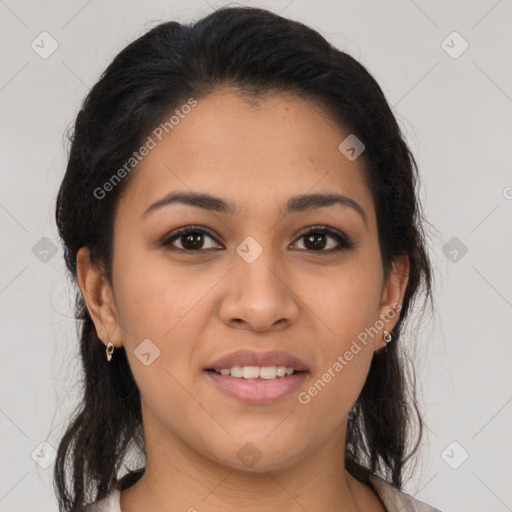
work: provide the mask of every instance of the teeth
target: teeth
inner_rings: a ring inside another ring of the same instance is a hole
[[[294,373],[294,369],[284,366],[268,366],[264,367],[252,366],[243,366],[245,367],[236,366],[228,369],[214,370],[217,373],[226,376],[230,375],[233,377],[249,379],[254,379],[258,378],[265,379],[273,379],[277,377],[281,378]]]

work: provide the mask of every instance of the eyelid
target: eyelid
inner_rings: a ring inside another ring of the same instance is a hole
[[[320,225],[315,225],[307,227],[300,231],[295,240],[297,240],[311,233],[322,233],[332,238],[336,239],[339,244],[337,248],[333,249],[317,251],[309,250],[302,250],[304,251],[313,253],[317,252],[326,254],[339,252],[355,248],[358,244],[342,231],[326,224],[322,224]]]
[[[171,241],[179,238],[180,236],[189,232],[197,232],[201,233],[206,234],[214,240],[217,244],[221,245],[217,238],[217,235],[210,229],[204,226],[194,225],[188,225],[176,229],[166,235],[161,241],[161,245],[166,246],[171,245]],[[196,252],[207,252],[203,249],[195,250],[186,250],[175,247],[173,249],[178,251],[182,251],[191,253]]]
[[[329,254],[351,249],[356,248],[358,244],[350,239],[345,233],[335,228],[325,224],[314,225],[309,226],[301,230],[290,245],[294,245],[298,240],[311,233],[321,233],[335,239],[339,245],[333,249],[313,251],[315,250],[299,249],[303,252],[325,254]],[[222,245],[218,240],[214,231],[204,226],[196,225],[188,225],[176,229],[164,237],[161,243],[162,247],[171,246],[171,242],[178,238],[182,235],[191,232],[197,232],[205,234],[214,240],[217,244]],[[183,249],[173,246],[172,250],[180,252],[191,253],[211,252],[214,249]]]

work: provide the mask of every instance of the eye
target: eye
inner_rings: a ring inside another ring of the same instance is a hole
[[[349,250],[355,248],[357,244],[349,239],[344,233],[328,226],[323,225],[321,226],[314,226],[301,233],[299,239],[304,239],[305,250],[316,252],[330,253],[345,250]],[[329,238],[334,239],[336,243],[326,250],[324,250],[328,245],[325,240]]]
[[[310,227],[299,236],[299,239],[304,239],[305,251],[329,253],[345,250],[353,249],[357,244],[349,239],[344,233],[328,226],[327,225]],[[205,237],[220,245],[217,241],[213,233],[207,228],[195,226],[187,226],[174,231],[160,243],[166,247],[172,246],[172,250],[183,252],[192,253],[215,249],[215,247],[204,247]],[[334,247],[329,247],[326,251],[325,249],[328,245],[325,240],[329,238],[335,241]],[[180,243],[181,247],[173,245],[176,241]]]
[[[166,237],[162,242],[163,247],[173,245],[173,241],[179,241],[182,247],[177,247],[173,246],[173,249],[183,252],[194,252],[209,249],[212,247],[204,249],[204,240],[205,236],[215,241],[216,240],[211,231],[204,227],[186,226],[187,227],[180,228],[172,232],[170,237]]]

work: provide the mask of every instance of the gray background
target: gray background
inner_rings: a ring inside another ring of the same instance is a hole
[[[512,177],[510,159],[512,135],[511,46],[511,1],[334,1],[285,0],[272,2],[242,2],[241,5],[263,6],[316,28],[331,42],[360,60],[380,83],[417,158],[422,178],[421,195],[427,216],[434,228],[430,230],[430,250],[438,274],[436,315],[423,321],[417,339],[410,341],[424,398],[422,404],[428,429],[420,460],[405,490],[444,511],[499,512],[512,509],[511,460],[512,388],[511,384],[512,242]],[[57,511],[52,483],[53,451],[79,396],[80,387],[76,332],[72,307],[75,293],[66,277],[54,221],[55,196],[66,165],[65,131],[74,120],[81,100],[117,52],[156,23],[167,20],[192,21],[225,2],[187,1],[32,1],[0,0],[0,41],[3,62],[0,69],[1,147],[0,223],[2,244],[0,255],[0,323],[2,327],[0,369],[0,511]],[[59,47],[45,59],[40,54],[51,50],[51,43]]]

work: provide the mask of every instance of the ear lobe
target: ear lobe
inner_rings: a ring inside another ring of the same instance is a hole
[[[122,345],[118,326],[117,315],[113,298],[113,293],[110,285],[103,271],[91,261],[89,247],[83,246],[77,251],[77,282],[88,309],[89,313],[94,324],[99,338],[106,344],[110,341],[117,347]]]

